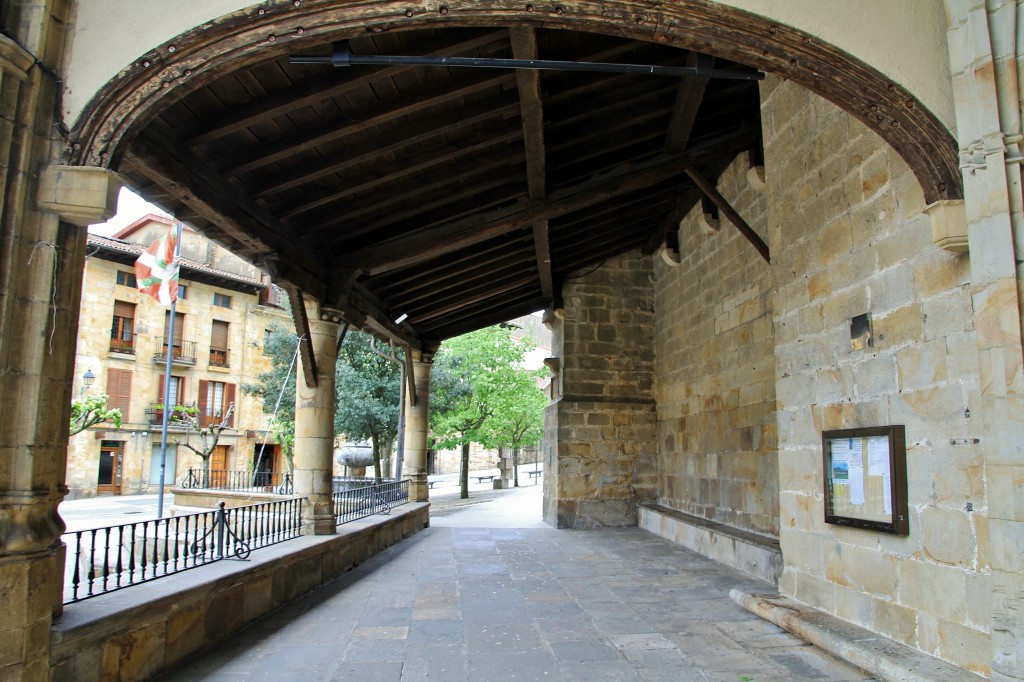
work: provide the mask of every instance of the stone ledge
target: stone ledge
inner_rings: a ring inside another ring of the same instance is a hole
[[[639,526],[659,536],[700,553],[712,559],[777,586],[783,567],[783,560],[778,540],[656,504],[640,504],[639,509]]]
[[[225,560],[67,606],[50,630],[50,679],[71,679],[82,682],[118,679],[124,682],[146,679],[225,639],[243,627],[347,571],[390,546],[429,526],[429,503],[411,503],[394,508],[389,516],[376,516],[339,526],[337,535],[300,537],[254,551],[247,561]]]
[[[944,682],[977,681],[985,678],[810,607],[802,602],[779,595],[756,595],[735,588],[730,591],[730,597],[746,609],[800,637],[820,648],[883,681],[904,682]]]

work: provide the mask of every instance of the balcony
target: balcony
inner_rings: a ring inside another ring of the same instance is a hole
[[[110,338],[109,349],[110,352],[134,355],[135,353],[137,334],[129,334]]]
[[[149,405],[145,411],[148,421],[151,426],[162,426],[166,414],[169,413],[169,417],[168,426],[175,426],[184,427],[186,419],[195,418],[198,414],[198,408],[194,405],[172,405],[170,410],[166,410],[163,403],[154,402]]]
[[[197,359],[197,343],[193,341],[176,341],[171,347],[172,356],[171,361],[173,365],[188,366],[195,366]],[[168,343],[164,342],[161,346],[159,351],[153,355],[153,361],[155,364],[166,363]]]
[[[218,348],[210,346],[209,365],[212,367],[216,367],[229,368],[229,350],[226,348]]]

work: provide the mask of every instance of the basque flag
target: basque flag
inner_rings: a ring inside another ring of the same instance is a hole
[[[162,305],[169,305],[177,299],[179,265],[175,257],[176,235],[180,233],[178,221],[168,227],[167,234],[152,244],[134,263],[137,285],[140,291],[153,297]]]

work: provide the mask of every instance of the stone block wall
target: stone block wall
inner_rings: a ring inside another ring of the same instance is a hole
[[[657,465],[656,418],[653,393],[654,371],[654,314],[650,259],[635,251],[610,260],[566,282],[563,288],[564,311],[555,322],[553,352],[559,358],[558,397],[546,411],[544,521],[559,528],[584,528],[637,525],[637,501],[654,500]]]
[[[971,305],[968,258],[943,251],[933,244],[921,188],[903,161],[868,128],[828,102],[791,83],[770,77],[761,88],[772,264],[780,501],[780,540],[785,562],[780,588],[791,596],[883,635],[982,674],[989,674],[990,577],[987,564],[985,449],[999,446],[982,440],[978,355]],[[902,423],[906,427],[910,533],[905,537],[824,524],[821,430]],[[874,346],[851,351],[850,318],[866,313],[872,316]]]
[[[659,447],[659,502],[666,506],[741,529],[774,536],[778,533],[778,482],[776,461],[775,368],[770,266],[736,228],[722,216],[717,234],[707,236],[697,224],[703,209],[699,202],[679,227],[680,264],[674,267],[655,257],[656,360]],[[767,236],[767,198],[753,190],[746,179],[749,161],[745,154],[735,160],[719,180],[718,190],[757,233]]]

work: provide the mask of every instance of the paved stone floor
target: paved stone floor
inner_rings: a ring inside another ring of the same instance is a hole
[[[185,667],[161,677],[160,681],[352,680],[362,682],[545,680],[592,682],[603,680],[766,682],[770,680],[864,680],[870,678],[752,614],[729,599],[729,589],[738,586],[769,593],[772,588],[638,529],[583,531],[554,530],[539,524],[539,486],[530,486],[436,519],[427,529],[259,623]],[[490,522],[475,528],[474,518]],[[520,518],[515,510],[531,510]]]

